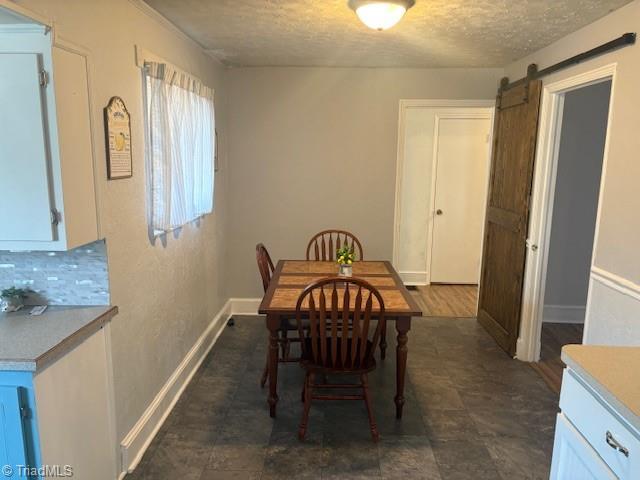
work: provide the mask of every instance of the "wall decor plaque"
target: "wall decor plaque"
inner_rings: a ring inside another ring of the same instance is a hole
[[[130,126],[130,115],[126,108],[124,101],[119,97],[115,96],[110,99],[108,104],[104,109],[104,114],[107,157],[107,174],[109,180],[116,179],[128,178],[132,177],[131,129]]]

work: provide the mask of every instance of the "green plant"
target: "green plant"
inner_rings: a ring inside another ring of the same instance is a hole
[[[30,289],[22,289],[13,287],[9,287],[11,288],[3,289],[0,293],[0,297],[7,299],[23,299],[27,298],[28,294],[30,293]]]
[[[337,250],[336,254],[337,258],[337,262],[342,265],[351,265],[355,259],[354,248],[345,245]]]

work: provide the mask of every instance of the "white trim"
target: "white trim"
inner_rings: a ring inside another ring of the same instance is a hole
[[[625,295],[640,301],[640,284],[634,283],[634,282],[600,267],[593,266],[591,270],[591,279],[592,279],[613,289]]]
[[[418,99],[399,99],[397,151],[394,208],[394,220],[392,262],[397,269],[399,261],[399,239],[401,219],[401,208],[402,174],[405,154],[404,143],[406,131],[406,111],[410,108],[470,108],[474,109],[483,108],[493,109],[489,113],[492,124],[495,113],[495,100],[440,100]],[[489,169],[493,145],[493,131],[491,131],[489,154]],[[428,276],[420,283],[415,282],[407,284],[414,285],[427,285],[429,281]],[[424,272],[399,271],[400,275],[404,280],[403,274],[409,275]],[[425,267],[425,271],[429,271],[430,259],[428,257]],[[430,246],[427,250],[427,255],[430,255]],[[434,137],[434,149],[436,143]],[[449,115],[457,115],[453,113]]]
[[[579,324],[583,324],[585,320],[586,305],[544,305],[542,322],[545,323],[556,323]]]
[[[138,464],[147,448],[170,413],[183,392],[222,332],[229,317],[234,314],[233,307],[235,303],[241,304],[242,299],[230,299],[224,305],[175,370],[139,419],[122,441],[120,446],[121,460],[120,479],[127,473],[131,473]]]
[[[263,298],[232,298],[229,300],[231,303],[231,311],[232,315],[257,315],[258,313],[259,306]]]
[[[427,285],[428,271],[399,271],[398,273],[401,279],[405,285],[414,286],[418,286]]]
[[[400,99],[399,103],[400,105],[400,109],[413,108],[417,107],[422,108],[461,108],[466,107],[475,108],[480,107],[491,108],[495,108],[495,99],[477,100],[444,100],[422,99]]]
[[[531,215],[529,221],[528,248],[526,260],[520,331],[517,347],[517,358],[524,361],[538,361],[540,354],[540,341],[549,243],[551,232],[552,215],[559,144],[559,139],[565,93],[569,91],[605,81],[611,80],[612,84],[600,188],[593,251],[597,250],[598,235],[601,215],[601,209],[608,158],[612,120],[612,108],[615,92],[615,83],[617,63],[613,63],[544,86],[542,97],[531,203]],[[536,252],[529,247],[534,244],[538,247]],[[592,292],[589,286],[587,306]]]

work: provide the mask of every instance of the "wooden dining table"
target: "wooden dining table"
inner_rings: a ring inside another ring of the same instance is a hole
[[[338,265],[333,261],[281,260],[277,264],[267,290],[259,308],[259,313],[266,316],[266,326],[269,332],[269,357],[268,364],[269,386],[268,402],[271,417],[275,417],[278,400],[277,388],[279,344],[278,335],[282,320],[295,315],[297,301],[300,294],[308,284],[318,279],[337,275]],[[384,301],[386,321],[394,320],[397,333],[396,360],[396,394],[394,398],[397,418],[401,418],[405,401],[404,390],[408,349],[408,333],[411,327],[411,318],[423,316],[421,310],[389,261],[358,261],[353,264],[353,276],[364,279],[378,289]],[[385,343],[381,347],[384,358]],[[303,306],[302,315],[306,313]]]

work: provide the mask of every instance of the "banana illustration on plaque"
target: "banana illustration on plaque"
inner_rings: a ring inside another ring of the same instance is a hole
[[[115,146],[117,151],[121,151],[124,150],[125,144],[125,138],[124,133],[120,132],[114,137],[115,142]]]

